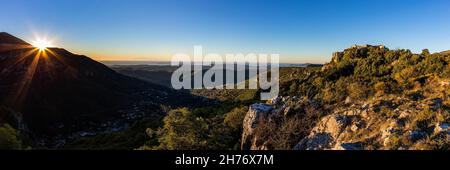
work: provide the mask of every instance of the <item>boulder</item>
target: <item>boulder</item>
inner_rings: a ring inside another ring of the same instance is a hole
[[[355,132],[359,130],[359,127],[355,124],[354,123],[351,127],[351,129],[354,133]]]
[[[333,140],[333,137],[328,133],[315,133],[317,134],[313,134],[306,138],[300,141],[294,148],[294,150],[320,150],[327,149],[331,148]]]
[[[370,115],[368,111],[366,110],[362,110],[360,114],[361,117],[365,119],[370,119]]]
[[[337,138],[344,129],[347,125],[348,126],[351,121],[351,120],[348,116],[342,115],[336,114],[338,115],[332,115],[328,117],[325,117],[321,123],[322,123],[322,126],[317,130],[325,132],[330,133],[333,138]]]
[[[310,134],[299,142],[294,149],[303,150],[315,150],[332,149],[337,140],[346,127],[351,123],[351,119],[347,116],[338,114],[331,114],[333,115],[326,116],[318,123],[316,127],[314,127]]]
[[[243,130],[241,144],[241,149],[246,150],[251,149],[252,143],[254,136],[254,131],[258,124],[260,122],[267,119],[267,118],[271,113],[274,109],[273,106],[268,105],[264,104],[254,104],[252,105],[251,105],[248,112],[247,113],[244,118],[243,125]]]
[[[352,99],[348,96],[345,100],[344,102],[345,104],[349,104],[353,103]]]
[[[400,119],[405,119],[410,117],[411,113],[409,110],[401,111],[403,112],[398,111],[398,109],[396,109],[395,112],[400,112],[400,113],[398,117]]]

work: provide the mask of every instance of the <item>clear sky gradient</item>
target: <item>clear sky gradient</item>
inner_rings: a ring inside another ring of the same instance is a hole
[[[312,0],[306,1],[296,0],[135,0],[0,0],[0,31],[8,32],[31,42],[35,36],[44,36],[54,40],[54,44],[76,53],[87,55],[97,60],[137,60],[168,61],[176,52],[193,53],[193,45],[203,45],[204,53],[280,53],[282,62],[299,63],[323,63],[330,60],[332,52],[341,50],[354,44],[384,44],[390,48],[406,48],[417,52],[424,48],[437,52],[450,49],[450,1],[446,0]]]

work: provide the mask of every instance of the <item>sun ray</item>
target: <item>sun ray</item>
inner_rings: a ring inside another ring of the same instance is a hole
[[[41,51],[37,51],[36,55],[34,56],[33,60],[29,66],[28,66],[26,71],[22,78],[22,80],[18,81],[18,85],[15,87],[17,87],[14,92],[14,96],[12,98],[13,105],[17,107],[21,107],[25,98],[28,94],[29,88],[31,84],[38,65],[41,54]]]
[[[50,70],[55,61],[59,61],[65,65],[57,53],[52,51],[53,50],[48,47],[52,47],[52,41],[50,41],[45,38],[36,38],[36,40],[31,43],[33,45],[19,46],[13,49],[10,48],[9,50],[12,54],[18,56],[13,60],[8,65],[15,67],[22,64],[26,64],[23,66],[19,66],[26,68],[17,79],[17,83],[13,85],[14,89],[9,93],[11,105],[17,108],[21,108],[30,92],[31,85],[35,79],[38,69],[43,69],[42,71],[50,74]]]
[[[50,59],[50,55],[53,59],[54,58],[66,66],[67,66],[70,71],[73,71],[74,69],[71,65],[66,63],[66,61],[64,61],[64,59],[59,56],[61,55],[59,55],[50,49],[45,50],[50,54],[49,57]]]
[[[21,52],[21,53],[16,60],[13,60],[11,64],[8,64],[12,66],[13,66],[19,63],[25,59],[30,56],[34,53],[38,51],[39,50],[34,48],[29,50],[28,50],[24,52]]]

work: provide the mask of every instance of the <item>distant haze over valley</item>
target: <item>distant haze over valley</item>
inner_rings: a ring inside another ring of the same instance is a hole
[[[158,66],[171,66],[171,63],[169,62],[164,62],[146,61],[98,61],[108,66],[119,65],[141,65]],[[307,63],[298,63],[300,64],[294,63],[280,63],[280,67],[301,67],[316,66],[320,66],[323,64]],[[198,64],[200,65],[202,63],[197,62],[194,64]]]

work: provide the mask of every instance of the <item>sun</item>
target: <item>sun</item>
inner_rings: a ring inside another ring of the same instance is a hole
[[[52,42],[46,39],[43,39],[40,38],[36,39],[36,40],[32,42],[32,45],[42,51],[47,49],[47,48],[52,46]]]

